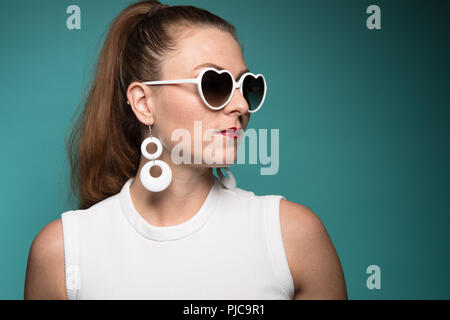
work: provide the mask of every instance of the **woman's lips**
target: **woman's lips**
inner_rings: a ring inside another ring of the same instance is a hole
[[[223,134],[222,135],[234,138],[238,138],[242,131],[242,129],[235,127],[230,127],[230,128],[223,130],[217,133]]]
[[[234,138],[238,138],[238,135],[234,133],[230,132],[220,132],[221,135],[222,133],[222,135]]]

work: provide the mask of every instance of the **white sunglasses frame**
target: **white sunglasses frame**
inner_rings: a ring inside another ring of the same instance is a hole
[[[249,113],[254,113],[260,109],[264,102],[267,91],[267,87],[265,77],[261,74],[256,75],[250,72],[244,73],[240,78],[237,83],[232,75],[229,71],[225,69],[221,70],[214,68],[209,67],[202,70],[200,74],[196,78],[186,79],[169,80],[147,81],[141,83],[149,85],[172,84],[192,83],[197,85],[198,92],[205,105],[210,108],[214,110],[219,110],[225,107],[233,97],[236,88],[239,88],[242,95],[243,95],[243,91],[242,86],[244,80],[246,76],[251,75],[256,79],[260,76],[262,77],[264,85],[264,93],[260,103],[255,110],[248,110]],[[206,100],[203,94],[201,86],[202,78],[205,72],[210,71],[208,70],[212,70],[220,74],[224,72],[229,74],[233,82],[233,87],[226,102],[222,105],[218,107],[214,107],[209,104]]]

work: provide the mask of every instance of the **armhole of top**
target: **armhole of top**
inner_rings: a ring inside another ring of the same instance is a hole
[[[284,292],[290,300],[294,297],[295,289],[293,279],[290,270],[282,236],[280,217],[280,205],[281,199],[285,199],[285,197],[280,195],[272,195],[267,197],[265,208],[265,222],[267,234],[267,243],[271,256],[274,270],[283,288]]]
[[[63,213],[61,217],[63,232],[64,251],[65,273],[65,281],[67,300],[78,300],[78,291],[80,287],[79,262],[79,217],[77,212],[72,210]]]

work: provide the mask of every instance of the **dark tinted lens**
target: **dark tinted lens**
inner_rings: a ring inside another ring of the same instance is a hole
[[[232,78],[228,73],[224,72],[220,74],[212,70],[208,70],[203,75],[201,84],[204,97],[209,104],[214,107],[220,107],[226,102],[230,95],[232,90],[233,85]]]
[[[251,75],[247,75],[243,82],[243,94],[249,106],[249,110],[254,110],[258,107],[262,100],[264,95],[264,89],[265,91],[264,82],[262,76],[255,78]]]

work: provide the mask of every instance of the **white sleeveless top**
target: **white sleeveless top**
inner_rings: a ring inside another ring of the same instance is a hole
[[[280,195],[257,196],[252,192],[237,188],[227,190],[215,176],[215,181],[199,211],[189,220],[175,226],[152,226],[135,209],[130,194],[130,185],[134,178],[130,178],[118,193],[84,210],[73,210],[61,214],[64,242],[66,292],[68,299],[222,299],[294,299],[294,286],[285,252],[280,226],[279,211]]]

